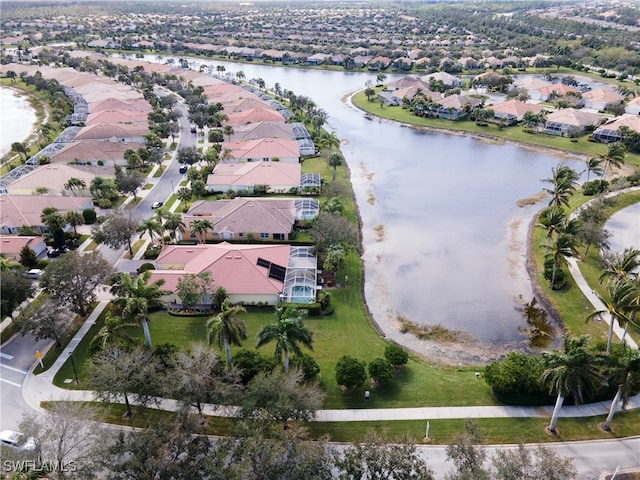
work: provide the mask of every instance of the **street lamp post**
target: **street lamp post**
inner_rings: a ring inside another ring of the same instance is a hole
[[[79,384],[79,381],[77,372],[72,354],[72,352],[70,352],[69,355],[70,361],[71,359],[71,363],[73,370],[76,384]]]

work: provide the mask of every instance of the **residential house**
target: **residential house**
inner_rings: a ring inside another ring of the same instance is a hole
[[[5,234],[16,234],[19,228],[23,226],[31,227],[36,233],[48,233],[47,227],[43,225],[41,218],[42,210],[48,207],[56,208],[63,215],[68,211],[81,211],[87,208],[93,208],[92,197],[74,197],[55,195],[0,195],[0,233]]]
[[[269,162],[253,162],[249,163],[221,163],[217,165],[207,179],[207,189],[212,192],[243,191],[253,192],[255,185],[267,185],[267,192],[278,193],[287,193],[299,190],[301,179],[301,165],[297,163]]]
[[[623,140],[623,138],[619,130],[621,127],[625,127],[639,134],[640,134],[640,116],[626,114],[610,120],[603,124],[593,132],[592,137],[596,141],[604,143],[610,143]]]
[[[166,245],[155,262],[157,269],[151,271],[150,281],[164,280],[163,289],[173,292],[162,299],[180,304],[180,299],[176,293],[178,283],[185,274],[198,274],[204,272],[209,272],[215,287],[224,287],[231,302],[249,305],[260,304],[275,305],[281,302],[312,303],[316,301],[317,285],[317,258],[313,253],[311,247],[301,247],[286,245],[273,245],[231,244],[223,242],[218,244],[188,246],[182,245]]]
[[[43,187],[47,189],[47,193],[56,194],[72,195],[76,194],[89,196],[89,187],[92,181],[96,176],[107,177],[113,177],[115,173],[113,167],[89,167],[77,165],[68,165],[61,163],[53,163],[51,164],[39,166],[33,170],[21,176],[6,187],[8,193],[14,195],[33,195],[37,189]],[[65,187],[70,178],[75,178],[83,181],[86,185],[85,190],[72,192]]]
[[[384,70],[390,65],[391,61],[390,57],[380,56],[376,56],[369,62],[367,66],[369,70]]]
[[[570,85],[566,85],[561,83],[556,83],[550,85],[539,88],[537,90],[541,100],[546,101],[552,101],[559,97],[563,97],[568,94],[572,94],[578,96],[582,95],[581,91],[576,87]]]
[[[270,105],[266,102],[260,99],[252,94],[245,92],[245,97],[223,103],[223,109],[226,114],[241,112],[253,109],[271,109]]]
[[[604,117],[597,114],[592,113],[572,108],[567,108],[550,113],[547,116],[545,126],[543,132],[551,134],[565,136],[571,136],[583,134],[586,129],[599,125]]]
[[[134,112],[143,112],[148,113],[152,111],[152,107],[150,105],[145,99],[141,98],[129,100],[123,100],[110,98],[88,104],[89,111],[92,115],[107,110]]]
[[[460,87],[462,84],[462,80],[454,75],[444,72],[435,72],[435,73],[424,75],[419,78],[428,85],[430,81],[441,81],[445,85],[453,87]]]
[[[212,222],[213,228],[205,234],[205,239],[235,239],[246,240],[252,238],[263,240],[288,240],[296,221],[313,218],[309,216],[309,205],[302,212],[303,202],[315,202],[315,212],[317,216],[319,208],[317,200],[313,199],[285,199],[251,198],[237,197],[231,200],[203,201],[194,202],[188,212],[183,216],[183,220],[191,232],[191,238],[197,238],[191,227],[193,221],[204,218]]]
[[[387,90],[396,90],[403,89],[409,87],[417,87],[422,88],[424,92],[429,89],[428,83],[413,75],[408,75],[386,85]]]
[[[539,89],[553,85],[552,83],[546,81],[541,79],[534,76],[523,76],[521,77],[517,77],[512,85],[512,88],[517,88],[524,89],[528,94],[530,99],[536,101],[541,101],[545,99]]]
[[[438,117],[452,120],[456,120],[466,115],[469,110],[482,104],[480,100],[470,97],[455,94],[442,98],[432,100],[440,105],[437,110]]]
[[[501,121],[506,125],[511,125],[523,120],[524,115],[526,112],[539,113],[545,109],[537,104],[526,103],[515,99],[511,99],[488,107],[494,111],[494,119]]]
[[[400,105],[401,102],[395,96],[393,91],[385,90],[381,90],[383,91],[378,92],[376,96],[378,100],[382,102],[388,106],[395,106]]]
[[[75,141],[66,145],[59,151],[51,156],[51,161],[56,163],[61,162],[72,162],[87,163],[95,165],[105,165],[109,166],[120,165],[126,165],[124,158],[124,154],[125,150],[130,149],[136,150],[141,147],[144,147],[144,143],[138,142],[114,142],[95,140],[86,140],[82,141]]]
[[[290,124],[284,122],[264,121],[253,123],[243,125],[233,126],[234,132],[230,137],[230,140],[237,141],[243,141],[260,139],[265,138],[270,138],[293,139],[295,138]]]
[[[299,163],[300,154],[296,140],[277,138],[260,138],[255,140],[223,142],[222,147],[222,151],[228,150],[230,153],[230,158],[224,158],[221,154],[221,163],[227,163],[260,162],[268,162],[277,161],[283,163]]]
[[[102,110],[97,112],[88,114],[84,125],[103,124],[131,124],[129,125],[139,124],[148,125],[148,111],[116,110]]]
[[[135,142],[142,143],[146,142],[144,136],[150,132],[148,123],[127,125],[119,123],[101,123],[84,126],[73,139],[77,141],[88,140],[101,140],[111,142],[126,142],[130,143]]]
[[[271,121],[282,122],[286,119],[280,113],[272,109],[263,108],[265,109],[251,109],[240,112],[233,112],[228,115],[228,119],[225,123],[230,125],[243,124],[265,121]]]
[[[625,108],[625,113],[633,115],[640,115],[640,96],[632,99],[628,102]]]
[[[26,246],[33,250],[37,258],[38,257],[45,255],[47,250],[45,239],[40,236],[26,236],[0,235],[0,256],[8,259],[12,259],[16,261],[20,261],[20,254],[23,248]]]
[[[582,96],[583,104],[584,108],[595,109],[593,110],[602,111],[609,104],[623,104],[625,97],[613,91],[600,88],[583,93]]]

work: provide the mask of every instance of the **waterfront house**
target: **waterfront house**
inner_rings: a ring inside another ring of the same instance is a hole
[[[640,135],[640,116],[626,114],[610,120],[603,124],[593,132],[592,137],[596,141],[604,143],[610,143],[620,141],[624,138],[623,137],[619,129],[625,127],[634,132]]]
[[[250,163],[221,163],[217,165],[207,179],[207,189],[212,192],[245,191],[253,192],[255,185],[265,185],[270,193],[287,193],[299,190],[301,179],[301,163],[265,162],[252,162]]]
[[[269,108],[259,108],[257,109],[251,109],[239,112],[233,112],[228,115],[228,120],[224,123],[232,125],[252,123],[262,121],[278,121],[282,122],[286,119],[278,112]]]
[[[47,193],[54,194],[89,196],[89,187],[92,181],[96,176],[107,177],[113,177],[115,173],[112,167],[102,167],[74,165],[68,165],[61,163],[54,163],[40,166],[18,178],[6,187],[7,193],[15,195],[31,195],[35,193],[37,189],[46,188]],[[85,189],[78,191],[79,190],[71,191],[65,187],[70,178],[75,178],[83,181],[86,185]]]
[[[545,109],[537,104],[532,104],[519,101],[515,99],[511,99],[488,107],[494,111],[494,119],[502,122],[506,125],[511,125],[523,120],[524,115],[526,112],[539,113]]]
[[[277,138],[260,138],[255,140],[223,142],[222,147],[222,151],[227,151],[231,154],[229,159],[221,158],[222,163],[266,162],[299,163],[300,154],[296,140]]]
[[[583,93],[582,98],[584,108],[595,109],[593,110],[602,111],[608,104],[612,104],[616,105],[624,102],[625,97],[611,90],[599,88]]]
[[[316,301],[317,285],[317,259],[310,247],[300,247],[287,245],[233,244],[223,242],[218,244],[180,245],[166,245],[155,262],[157,269],[151,271],[150,281],[164,280],[163,289],[172,293],[162,298],[168,302],[181,303],[176,293],[178,281],[187,273],[196,275],[203,272],[209,272],[215,288],[222,287],[226,290],[231,303],[276,305],[281,302],[312,303]]]
[[[584,133],[586,129],[599,125],[604,117],[597,114],[592,113],[572,108],[567,108],[547,114],[545,125],[543,131],[552,135],[571,136],[580,135]]]

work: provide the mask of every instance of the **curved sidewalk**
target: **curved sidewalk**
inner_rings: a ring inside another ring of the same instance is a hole
[[[443,406],[435,407],[322,410],[316,411],[316,421],[324,422],[419,420],[477,418],[499,418],[550,417],[553,410],[553,406],[535,407],[501,406],[473,406],[463,407]],[[52,366],[45,372],[39,375],[28,374],[23,383],[22,393],[26,403],[36,410],[41,410],[41,401],[60,400],[92,401],[96,399],[93,391],[66,390],[53,385],[53,378],[97,319],[109,302],[105,291],[100,302]],[[608,414],[611,401],[575,406],[563,406],[560,417],[585,417]],[[212,405],[205,405],[204,414],[216,416],[234,416],[237,408]],[[173,400],[162,400],[157,407],[164,410],[176,411],[179,403]],[[640,408],[640,394],[629,400],[627,409]]]

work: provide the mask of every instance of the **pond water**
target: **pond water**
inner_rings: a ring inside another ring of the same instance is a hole
[[[366,80],[375,80],[375,74],[293,69],[205,60],[198,63],[225,66],[226,72],[243,71],[247,80],[260,77],[272,88],[277,81],[282,88],[307,96],[329,113],[328,125],[343,140],[342,151],[348,163],[363,225],[366,301],[376,321],[388,336],[406,344],[408,339],[398,331],[398,317],[422,324],[440,324],[449,329],[466,331],[479,342],[512,348],[522,344],[525,338],[520,329],[527,324],[520,305],[532,299],[532,290],[525,268],[526,231],[531,220],[543,204],[520,208],[516,204],[518,200],[536,195],[544,186],[540,179],[550,177],[552,167],[565,160],[577,171],[584,169],[581,160],[568,160],[511,144],[499,144],[468,136],[419,130],[391,122],[368,119],[346,99],[349,93],[364,88]]]
[[[33,128],[36,121],[36,114],[25,97],[20,95],[14,90],[10,88],[0,88],[0,104],[2,107],[2,112],[0,115],[0,158],[11,150],[11,144],[14,142],[21,142],[28,138]]]
[[[615,213],[606,223],[604,228],[611,233],[610,242],[610,250],[616,252],[621,252],[630,247],[640,249],[640,203],[636,203],[625,208]]]

